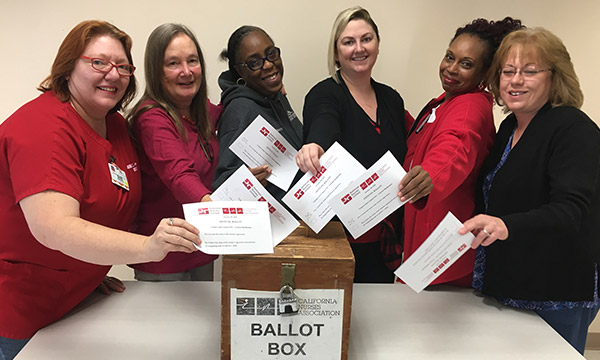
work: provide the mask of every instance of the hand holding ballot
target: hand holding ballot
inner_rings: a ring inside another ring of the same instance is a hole
[[[498,240],[505,240],[509,235],[508,230],[504,222],[500,218],[482,214],[474,217],[464,222],[463,227],[459,230],[459,234],[463,235],[470,232],[474,234],[475,238],[470,246],[474,249],[481,245],[482,246],[487,246]]]
[[[413,203],[429,194],[433,189],[433,184],[429,175],[420,165],[418,165],[411,168],[406,174],[400,182],[398,186],[398,196],[402,202],[407,202]]]
[[[324,154],[323,148],[319,145],[315,143],[310,143],[302,146],[302,147],[296,156],[296,162],[300,170],[305,173],[309,172],[314,175],[317,174],[321,166],[319,161],[320,157]]]

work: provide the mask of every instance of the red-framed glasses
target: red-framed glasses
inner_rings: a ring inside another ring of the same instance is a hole
[[[103,73],[109,73],[113,67],[116,68],[119,75],[124,76],[128,76],[126,77],[132,76],[136,68],[133,65],[124,63],[125,64],[115,64],[105,59],[85,56],[80,56],[80,58],[85,59],[90,61],[90,65],[96,70]]]

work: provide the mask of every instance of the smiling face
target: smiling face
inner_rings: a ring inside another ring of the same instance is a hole
[[[354,74],[366,73],[370,76],[373,67],[377,59],[379,51],[379,42],[372,26],[363,19],[349,21],[336,42],[336,50],[335,59],[339,66],[342,73],[347,75]]]
[[[283,59],[279,58],[273,62],[265,59],[262,69],[256,70],[252,70],[245,66],[236,66],[240,75],[246,83],[246,85],[264,96],[272,97],[282,90],[283,67],[282,60]],[[245,36],[240,45],[238,64],[244,64],[255,58],[265,58],[268,52],[275,47],[273,43],[266,34],[261,31],[256,30]]]
[[[170,41],[165,51],[163,66],[163,76],[161,80],[161,85],[167,96],[180,111],[187,113],[193,99],[201,87],[202,75],[202,69],[197,49],[195,44],[190,37],[182,33],[177,33]]]
[[[100,72],[92,68],[90,60],[78,59],[73,70],[68,78],[68,85],[71,103],[77,112],[87,121],[104,121],[107,114],[122,98],[129,84],[130,78],[125,76],[121,76],[114,67],[107,73]],[[91,39],[83,51],[82,56],[105,59],[115,64],[129,63],[122,44],[115,38],[105,35]]]
[[[518,119],[527,120],[531,119],[545,103],[549,101],[552,81],[552,71],[545,71],[551,67],[540,60],[536,50],[519,46],[515,46],[509,51],[507,56],[502,65],[502,70],[512,70],[517,72],[511,76],[500,75],[499,90],[502,100],[505,104],[515,115]],[[534,75],[523,75],[524,71]],[[537,70],[545,70],[540,72]]]
[[[476,37],[469,34],[462,34],[453,40],[446,52],[440,64],[439,70],[439,74],[443,89],[445,90],[447,99],[453,96],[471,91],[478,87],[482,80],[484,75],[483,66],[483,59],[484,45],[482,41]]]

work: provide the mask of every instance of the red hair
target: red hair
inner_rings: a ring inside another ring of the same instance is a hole
[[[38,90],[43,92],[50,91],[54,91],[59,99],[64,102],[68,101],[71,96],[68,86],[68,79],[75,67],[75,63],[79,59],[87,45],[94,39],[99,36],[109,36],[117,40],[122,44],[129,63],[133,65],[132,55],[131,54],[132,40],[127,34],[108,22],[96,20],[88,20],[80,23],[73,28],[67,35],[60,46],[51,69],[50,75],[39,85]],[[125,106],[134,98],[136,90],[136,82],[133,75],[123,97],[115,107],[109,111],[112,113],[120,110]]]

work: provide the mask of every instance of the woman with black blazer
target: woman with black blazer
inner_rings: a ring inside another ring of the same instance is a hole
[[[597,125],[579,109],[583,102],[583,95],[569,55],[561,40],[545,29],[525,29],[511,33],[503,40],[492,65],[490,86],[498,102],[512,112],[501,124],[494,146],[482,170],[482,200],[486,215],[478,215],[464,223],[461,234],[472,231],[476,236],[471,247],[479,247],[475,262],[474,287],[510,306],[534,310],[583,355],[589,325],[597,314],[599,308],[597,278],[599,220],[600,216],[600,131]]]

